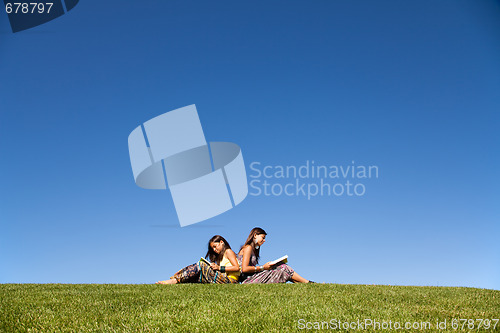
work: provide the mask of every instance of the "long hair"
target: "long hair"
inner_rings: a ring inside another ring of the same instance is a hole
[[[247,239],[243,245],[241,246],[240,250],[247,245],[250,245],[252,249],[252,253],[256,256],[257,261],[257,263],[260,257],[260,248],[255,249],[255,244],[253,240],[255,235],[259,235],[262,234],[267,235],[267,233],[263,229],[259,227],[254,227],[251,231]]]
[[[206,258],[210,260],[210,262],[216,263],[220,263],[223,257],[226,250],[231,248],[229,244],[224,237],[223,237],[219,235],[215,235],[209,240],[208,245],[208,250],[205,257]],[[209,245],[214,242],[221,242],[219,241],[224,241],[223,250],[218,254],[212,249],[213,248]]]

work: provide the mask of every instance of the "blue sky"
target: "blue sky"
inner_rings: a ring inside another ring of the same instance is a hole
[[[150,283],[166,278],[206,253],[206,241],[215,233],[225,236],[236,251],[252,227],[260,226],[269,233],[261,252],[263,263],[288,253],[290,265],[306,278],[333,283],[461,286],[500,289],[499,199],[500,51],[500,2],[491,1],[275,1],[271,2],[191,1],[104,2],[82,0],[72,11],[49,23],[13,35],[5,15],[0,15],[0,141],[2,185],[0,189],[0,283]],[[248,196],[238,207],[207,221],[180,229],[169,191],[142,190],[134,184],[127,148],[127,136],[138,125],[162,113],[196,103],[207,141],[231,141],[241,146],[247,170],[254,161],[267,165],[301,165],[308,161],[326,165],[378,165],[379,178],[366,180],[366,194],[360,197],[326,197]]]

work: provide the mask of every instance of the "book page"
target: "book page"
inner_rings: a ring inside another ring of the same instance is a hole
[[[287,261],[288,255],[285,255],[275,260],[270,262],[272,266],[273,265],[274,265],[280,262],[286,263]]]

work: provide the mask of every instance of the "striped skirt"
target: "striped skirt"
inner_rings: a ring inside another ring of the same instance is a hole
[[[270,270],[266,270],[252,275],[250,276],[242,282],[243,284],[258,283],[266,283],[264,284],[273,283],[284,283],[291,280],[292,275],[294,274],[294,270],[286,264],[282,264]]]

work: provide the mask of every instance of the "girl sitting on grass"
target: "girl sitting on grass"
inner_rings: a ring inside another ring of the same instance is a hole
[[[210,264],[201,260],[197,263],[188,266],[180,270],[172,276],[169,280],[159,281],[155,284],[199,283],[238,283],[238,279],[240,274],[240,268],[235,254],[232,250],[228,242],[220,235],[215,235],[208,241],[208,250],[205,258],[210,259]]]
[[[284,283],[288,281],[296,283],[315,283],[306,279],[305,279],[295,272],[292,268],[285,264],[277,264],[272,267],[269,262],[258,267],[258,261],[260,253],[260,247],[264,244],[267,233],[261,228],[257,227],[252,229],[247,239],[241,248],[237,257],[242,267],[242,283]]]

